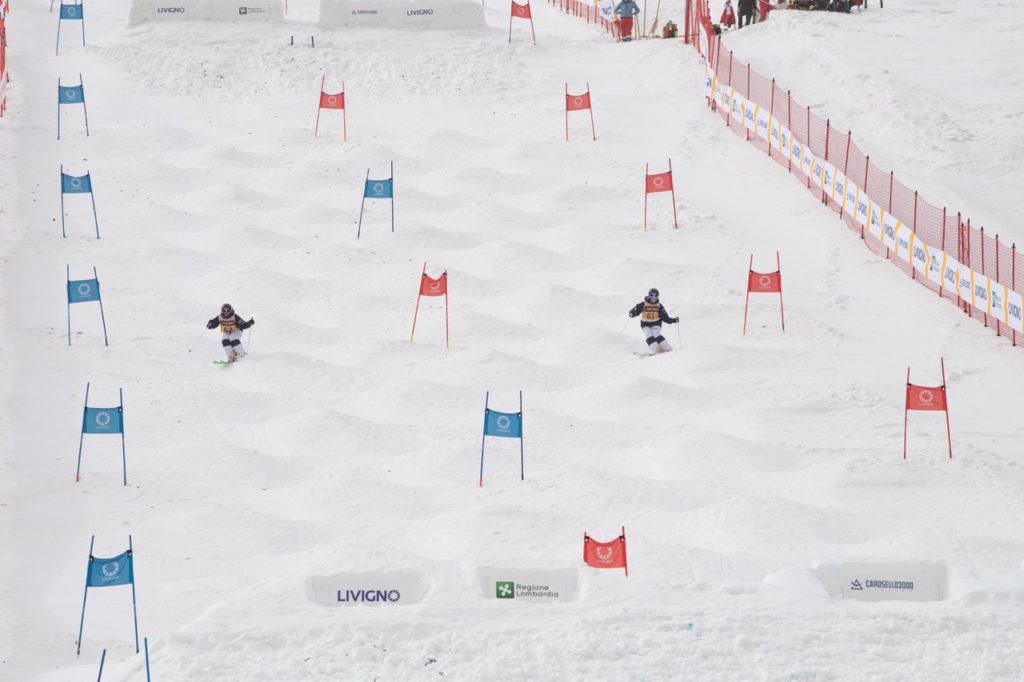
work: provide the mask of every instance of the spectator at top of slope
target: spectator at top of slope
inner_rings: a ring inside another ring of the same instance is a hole
[[[622,41],[627,42],[632,39],[633,25],[633,18],[640,13],[639,7],[634,0],[621,0],[614,10],[615,15],[619,24],[619,32]]]

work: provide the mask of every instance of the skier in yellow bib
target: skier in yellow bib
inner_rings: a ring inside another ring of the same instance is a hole
[[[630,318],[640,316],[641,320],[641,328],[643,332],[651,354],[671,351],[672,347],[662,335],[661,330],[662,323],[669,324],[674,324],[679,321],[678,317],[671,317],[659,300],[659,291],[653,287],[643,301],[632,308],[628,313]]]
[[[232,363],[246,355],[244,348],[241,343],[242,331],[254,325],[254,318],[246,321],[237,314],[231,305],[227,303],[223,305],[219,316],[207,321],[207,329],[213,329],[219,326],[223,335],[222,344],[227,358],[227,362]]]

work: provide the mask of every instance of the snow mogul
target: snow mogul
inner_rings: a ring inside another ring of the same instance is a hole
[[[632,318],[640,316],[641,320],[641,329],[645,337],[651,355],[671,351],[672,347],[662,335],[661,330],[662,323],[669,324],[678,323],[679,317],[670,317],[664,306],[660,302],[658,289],[652,287],[644,299],[630,310],[628,314]]]
[[[225,303],[222,307],[219,316],[213,318],[207,322],[206,329],[213,329],[219,326],[222,333],[222,345],[226,354],[228,363],[232,363],[246,356],[246,352],[242,344],[242,331],[254,326],[254,319],[244,320],[237,314],[229,303]]]

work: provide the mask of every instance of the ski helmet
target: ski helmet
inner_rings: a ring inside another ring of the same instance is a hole
[[[230,303],[224,303],[221,308],[221,313],[227,315],[233,314],[234,312],[233,308]]]
[[[658,289],[656,288],[651,288],[648,293],[648,295],[656,298],[660,296]]]

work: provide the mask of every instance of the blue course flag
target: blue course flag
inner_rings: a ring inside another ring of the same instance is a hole
[[[66,194],[71,193],[88,193],[92,192],[91,179],[89,175],[79,176],[73,176],[61,173],[61,178],[62,192]]]
[[[104,558],[90,557],[87,581],[87,587],[100,587],[133,584],[133,557],[129,550],[113,558]]]
[[[484,435],[488,436],[518,438],[522,438],[522,417],[517,413],[504,413],[488,409],[486,414]]]
[[[75,303],[96,301],[100,301],[100,293],[98,279],[90,279],[88,280],[75,280],[67,282],[68,300],[69,303]]]
[[[62,4],[60,6],[60,20],[83,20],[83,4]]]
[[[59,94],[59,104],[71,104],[84,103],[84,85],[73,86],[69,85],[59,85],[58,96]]]
[[[365,186],[364,197],[375,199],[389,199],[393,197],[393,179],[373,180],[368,179]]]
[[[107,408],[87,407],[85,411],[83,425],[83,433],[92,434],[118,434],[123,433],[123,425],[121,409],[119,407]]]

